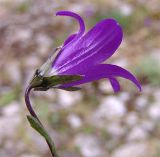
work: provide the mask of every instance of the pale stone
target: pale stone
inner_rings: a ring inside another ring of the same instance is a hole
[[[147,132],[149,133],[153,131],[155,128],[155,124],[152,120],[144,119],[141,123],[141,127]]]
[[[160,104],[158,101],[157,103],[151,104],[151,106],[148,111],[149,116],[154,120],[160,120]]]
[[[100,81],[99,84],[99,88],[102,92],[107,93],[113,93],[113,90],[111,85],[109,81],[110,80],[105,79],[107,80]]]
[[[143,140],[147,138],[148,137],[148,133],[141,127],[138,126],[134,128],[129,132],[129,134],[127,138],[128,141],[139,140]]]
[[[107,132],[111,134],[111,135],[115,137],[119,137],[123,135],[124,135],[125,131],[125,128],[120,124],[116,122],[113,122],[107,125]]]
[[[129,93],[125,92],[121,92],[119,96],[119,99],[123,101],[124,102],[128,101],[130,98],[130,97]]]
[[[136,125],[138,122],[138,114],[135,112],[131,112],[126,116],[125,120],[126,124],[131,127]]]
[[[133,11],[133,7],[130,5],[126,3],[122,3],[119,7],[120,9],[120,13],[121,11],[122,15],[127,16],[131,15]]]
[[[58,92],[58,101],[61,106],[62,107],[67,108],[68,107],[72,107],[70,106],[75,105],[81,100],[82,96],[80,92],[71,92],[60,90],[56,91]]]
[[[78,118],[78,116],[74,114],[70,114],[67,118],[68,121],[72,128],[77,128],[81,127],[82,123],[82,122],[80,118],[79,116]]]
[[[117,118],[119,118],[125,115],[126,111],[126,109],[123,102],[120,100],[115,96],[110,96],[102,100],[102,102],[98,109],[96,113],[98,116],[99,117],[104,117],[108,119]]]
[[[2,129],[0,129],[0,137],[2,137],[2,139],[0,139],[1,140],[3,140],[3,138],[12,138],[16,136],[17,132],[17,128],[20,124],[21,122],[21,118],[17,115],[10,117],[4,117],[0,118],[0,128],[4,128]],[[1,143],[3,141],[0,141],[0,142]]]
[[[20,104],[16,102],[12,102],[12,103],[3,108],[3,116],[4,116],[7,117],[5,116],[10,117],[14,117],[15,115],[20,113]]]
[[[148,102],[148,98],[145,96],[141,96],[137,98],[135,102],[137,110],[138,109],[139,110],[144,109],[144,106],[145,108]]]
[[[128,60],[125,58],[118,58],[120,59],[113,61],[115,62],[111,63],[119,66],[125,68],[129,65]]]
[[[144,143],[129,143],[122,145],[114,151],[112,155],[110,156],[113,157],[144,157],[142,156],[147,157],[151,157],[153,155],[151,149],[149,145]]]
[[[21,82],[22,77],[21,74],[20,69],[20,65],[18,61],[10,61],[12,62],[8,62],[5,70],[7,74],[8,78],[8,80],[9,78],[11,82],[16,84]]]
[[[99,106],[95,111],[91,117],[90,115],[89,121],[94,125],[97,127],[102,128],[106,128],[106,124],[107,124],[111,121],[119,122],[121,118],[123,118],[125,115],[127,111],[124,103],[119,99],[117,98],[119,97],[113,96],[109,96],[103,99],[102,100]]]
[[[14,40],[21,41],[25,41],[25,42],[30,39],[31,39],[32,35],[32,30],[31,29],[27,29],[27,28],[24,29],[20,28],[22,29],[18,28],[18,31],[13,32],[15,33],[15,36],[13,37],[17,38]]]
[[[95,136],[87,135],[85,135],[81,134],[77,136],[75,140],[75,145],[79,147],[80,149],[80,151],[84,157],[101,157],[105,156],[101,146],[98,140]]]

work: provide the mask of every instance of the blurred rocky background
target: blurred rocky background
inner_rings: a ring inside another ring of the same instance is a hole
[[[35,109],[44,124],[54,140],[60,157],[160,157],[160,63],[160,0],[121,0],[44,0],[0,0],[0,157],[49,157],[50,153],[45,142],[30,126],[26,119],[27,112],[24,102],[24,90],[27,84],[34,72],[48,57],[52,49],[62,44],[66,37],[78,29],[78,25],[71,18],[55,17],[55,12],[59,10],[70,10],[79,13],[85,20],[87,29],[92,27],[96,23],[104,18],[113,17],[118,20],[123,27],[124,33],[124,38],[123,42],[118,50],[108,62],[119,65],[132,71],[142,83],[143,89],[141,93],[128,81],[120,78],[121,88],[121,92],[114,94],[108,81],[104,80],[90,84],[84,85],[82,90],[77,92],[68,92],[60,90],[50,90],[46,92],[34,92],[32,95],[32,100]]]

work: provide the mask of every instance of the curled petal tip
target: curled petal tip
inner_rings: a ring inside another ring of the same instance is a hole
[[[82,17],[77,14],[73,12],[69,11],[58,11],[57,13],[56,11],[56,16],[60,15],[61,16],[69,16],[74,18],[79,22],[80,28],[79,33],[78,31],[77,37],[79,37],[83,35],[85,31],[85,25],[83,19],[81,18]]]
[[[58,11],[57,13],[56,11],[56,16],[60,15],[64,15],[69,11]]]

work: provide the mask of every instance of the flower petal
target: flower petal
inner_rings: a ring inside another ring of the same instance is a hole
[[[55,14],[57,15],[64,16],[69,16],[74,18],[79,22],[80,28],[79,32],[77,34],[77,38],[83,35],[85,31],[85,27],[83,19],[77,14],[70,11],[59,11]]]
[[[64,46],[73,40],[77,35],[78,34],[72,34],[65,40],[64,45]]]
[[[59,74],[72,73],[86,71],[91,67],[104,61],[111,56],[116,50],[120,44],[122,40],[122,34],[123,36],[122,30],[119,24],[113,19],[105,19],[100,22],[93,27],[87,34],[83,36],[72,44],[70,44],[62,50],[61,54],[57,57],[55,62],[54,62],[53,66]]]
[[[120,90],[120,85],[116,78],[112,77],[108,79],[110,80],[110,82],[115,93],[119,92]]]
[[[117,80],[113,79],[113,78],[117,77],[121,77],[127,79],[131,81],[138,87],[139,91],[141,91],[141,86],[140,84],[134,76],[135,75],[133,75],[128,71],[118,66],[109,64],[100,64],[98,65],[97,65],[93,67],[88,71],[83,75],[85,75],[83,79],[79,81],[75,81],[75,82],[63,85],[63,86],[68,87],[82,84],[90,82],[104,78],[109,78],[111,82],[112,86],[116,92],[117,91],[119,90],[119,89]]]

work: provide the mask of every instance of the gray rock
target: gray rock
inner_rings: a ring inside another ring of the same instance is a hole
[[[130,141],[139,140],[137,141],[141,140],[139,141],[146,139],[148,136],[148,132],[145,130],[140,126],[137,126],[133,128],[129,133],[127,137],[127,140]]]
[[[148,110],[148,114],[150,117],[151,118],[154,120],[160,120],[160,102],[155,103],[151,104],[150,108]]]
[[[121,5],[119,7],[120,11],[122,15],[127,16],[131,15],[133,11],[133,7],[129,4],[125,3],[120,3]]]
[[[137,109],[140,110],[144,109],[147,105],[148,101],[148,100],[147,96],[143,95],[143,96],[138,97],[135,102],[136,106]]]
[[[123,66],[121,67],[126,68],[129,64],[127,59],[123,57],[124,58],[118,58],[118,60],[115,60],[112,64],[118,65],[119,66]],[[123,46],[123,45],[122,44],[122,46]]]
[[[3,109],[3,116],[6,117],[13,117],[18,114],[20,114],[20,104],[17,102],[15,101],[5,107]]]
[[[124,102],[128,101],[130,97],[129,93],[125,92],[121,92],[119,95],[119,99]]]
[[[99,88],[102,92],[107,93],[112,93],[113,91],[112,87],[109,81],[105,80],[104,81],[100,81],[99,84]]]
[[[16,137],[17,133],[17,129],[19,125],[20,125],[22,120],[20,116],[20,105],[16,102],[14,102],[4,108],[2,112],[2,117],[0,119],[0,128],[4,128],[2,129],[0,129],[0,143],[4,140],[2,139],[8,138],[12,139],[12,138]]]
[[[153,131],[155,127],[155,123],[151,120],[147,119],[145,119],[141,121],[141,127],[145,130],[147,131],[145,132],[152,132]]]
[[[125,122],[127,126],[131,127],[135,126],[138,122],[139,120],[137,112],[132,112],[128,113],[125,119]]]
[[[20,70],[20,65],[18,61],[10,61],[12,62],[8,62],[6,67],[5,70],[7,74],[8,78],[11,82],[15,84],[20,83],[22,78]]]
[[[78,116],[74,114],[70,114],[67,118],[67,120],[71,126],[71,127],[76,129],[77,128],[81,127],[82,123],[81,118],[80,120],[80,116],[79,118]]]
[[[11,138],[11,139],[16,136],[17,132],[17,128],[20,124],[21,122],[21,118],[18,116],[14,116],[16,117],[2,117],[0,120],[0,128],[4,128],[2,129],[0,129],[0,143],[2,142],[4,138]]]
[[[99,140],[94,136],[89,135],[85,135],[81,134],[79,135],[75,138],[75,142],[74,142],[76,146],[78,146],[80,149],[81,154],[85,157],[102,157],[106,156],[107,153],[103,150]]]
[[[106,98],[102,100],[102,101],[98,109],[96,110],[95,114],[95,118],[101,120],[105,120],[103,119],[109,120],[118,119],[122,117],[126,114],[126,109],[123,102],[120,100],[115,96],[110,96]]]
[[[58,101],[62,108],[65,108],[70,107],[77,104],[77,102],[79,102],[81,100],[82,96],[80,92],[71,92],[60,90],[56,91],[58,92]]]
[[[116,122],[111,122],[113,123],[109,123],[107,126],[107,132],[111,134],[114,138],[117,138],[125,134],[126,130],[125,129],[120,123]]]
[[[143,156],[148,157],[152,157],[152,153],[151,148],[148,144],[144,143],[128,143],[126,144],[125,144],[121,146],[117,149],[115,150],[111,156],[112,157],[141,157]]]

